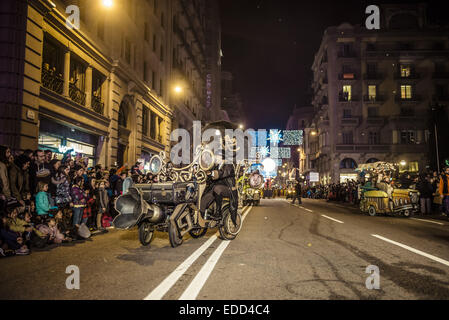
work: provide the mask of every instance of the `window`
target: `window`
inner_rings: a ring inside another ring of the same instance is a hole
[[[144,37],[145,41],[149,42],[150,40],[150,35],[149,24],[146,22],[145,21],[144,28]]]
[[[160,96],[162,97],[164,93],[164,88],[163,79],[160,79]]]
[[[400,140],[401,144],[413,144],[416,142],[415,131],[407,130],[402,130],[401,133]]]
[[[368,110],[368,117],[370,118],[374,118],[379,116],[379,108],[377,107],[369,107]]]
[[[410,85],[401,85],[401,99],[405,100],[408,99],[412,99],[412,86]]]
[[[375,85],[369,85],[368,88],[368,92],[369,100],[376,100],[377,94],[377,86]]]
[[[354,144],[353,143],[353,132],[351,131],[349,132],[345,132],[341,135],[343,135],[343,144],[348,145]]]
[[[158,5],[157,0],[154,0],[154,13],[158,12],[157,11]]]
[[[347,85],[343,86],[343,97],[345,101],[351,101],[352,97],[352,86],[350,85]]]
[[[164,60],[164,47],[165,46],[161,45],[160,50],[160,61],[163,62]]]
[[[157,37],[155,33],[153,36],[153,51],[156,52],[157,42]]]
[[[402,78],[406,78],[411,76],[411,66],[407,65],[401,65],[400,68],[400,73]]]
[[[368,143],[371,145],[376,145],[380,143],[380,136],[379,132],[369,132]]]
[[[352,110],[350,109],[344,109],[343,112],[343,118],[351,118],[352,116]]]
[[[165,16],[163,11],[161,14],[161,27],[164,28],[164,24]]]
[[[143,107],[142,122],[142,129],[143,135],[148,136],[149,122],[149,110],[147,107]]]
[[[367,73],[370,75],[375,75],[377,71],[377,65],[373,63],[369,63],[368,65],[367,63]]]
[[[145,82],[148,82],[149,78],[148,80],[148,66],[146,61],[144,61],[143,70],[143,77]]]
[[[155,86],[156,82],[156,73],[154,70],[152,73],[152,89],[155,90],[156,90],[156,84]]]
[[[155,113],[153,112],[149,113],[151,114],[150,134],[150,138],[154,140],[156,139],[156,131],[157,117]]]
[[[131,43],[127,37],[125,40],[125,51],[124,53],[126,62],[129,64],[131,64]]]

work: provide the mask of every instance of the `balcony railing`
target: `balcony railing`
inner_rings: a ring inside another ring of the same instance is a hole
[[[385,102],[386,98],[385,96],[377,94],[378,95],[373,96],[369,95],[364,95],[363,100],[366,103],[371,103],[375,104],[377,103],[381,103]]]
[[[413,72],[406,76],[398,72],[397,71],[394,75],[395,80],[415,80],[420,79],[420,74]]]
[[[381,117],[372,117],[368,116],[367,120],[366,118],[366,123],[370,125],[378,126],[382,126],[385,122],[385,119]]]
[[[422,101],[422,99],[420,95],[413,95],[413,96],[409,98],[405,98],[401,96],[397,96],[395,97],[395,101],[398,103],[405,103],[409,102],[412,103],[416,103]]]
[[[355,52],[353,51],[349,52],[338,52],[337,57],[340,58],[356,58],[357,56]]]
[[[358,96],[354,95],[350,95],[352,96],[350,97],[347,95],[343,93],[340,93],[339,96],[339,102],[350,102],[359,101]]]
[[[69,95],[72,101],[73,101],[81,105],[85,106],[86,102],[86,93],[81,90],[74,84],[70,83],[69,88]]]
[[[433,95],[432,99],[435,101],[449,101],[449,94],[445,93],[442,94],[434,95]]]
[[[46,88],[59,94],[63,94],[63,90],[64,80],[62,76],[56,74],[53,70],[49,70],[45,68],[42,68],[42,85]]]
[[[104,115],[104,104],[101,100],[101,97],[93,94],[92,97],[91,106],[93,110],[97,113],[101,115]]]
[[[383,74],[377,73],[366,73],[368,74],[364,74],[364,80],[382,80],[383,78]]]
[[[449,79],[449,72],[435,72],[432,76],[433,79]]]
[[[390,152],[391,149],[391,145],[356,145],[352,144],[350,145],[337,145],[336,147],[336,151],[359,152]]]
[[[340,125],[341,124],[343,126],[357,126],[359,123],[359,118],[353,117],[349,118],[345,118],[341,119]]]

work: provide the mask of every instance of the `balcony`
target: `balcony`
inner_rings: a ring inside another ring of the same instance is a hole
[[[400,96],[396,95],[395,98],[396,103],[403,104],[411,103],[412,104],[418,103],[422,101],[422,97],[419,95],[413,95],[412,97],[408,98],[404,98]]]
[[[442,101],[446,102],[449,101],[449,94],[445,93],[442,94],[434,95],[433,94],[432,99],[435,101]]]
[[[86,105],[86,93],[76,87],[76,85],[72,83],[70,83],[69,86],[69,95],[72,101],[84,106]]]
[[[437,72],[433,73],[432,77],[433,79],[444,80],[448,80],[449,78],[449,72]]]
[[[357,80],[357,77],[355,73],[341,73],[338,75],[338,79],[341,80]]]
[[[337,145],[336,147],[336,151],[339,152],[351,152],[358,153],[362,152],[369,153],[387,153],[391,152],[391,145]]]
[[[347,52],[338,52],[337,57],[340,58],[356,58],[357,56],[355,52],[356,51],[351,51]]]
[[[359,101],[359,99],[357,95],[351,95],[351,97],[350,97],[346,94],[342,92],[340,92],[339,95],[339,102],[355,102]]]
[[[386,101],[386,97],[383,95],[378,95],[378,94],[374,96],[366,95],[364,95],[363,100],[365,103],[370,104],[381,104],[385,102]]]
[[[341,119],[340,124],[342,126],[358,126],[360,122],[360,119],[357,117],[352,117],[350,118],[345,118]]]
[[[366,73],[368,74],[364,74],[363,79],[365,80],[369,80],[373,81],[378,80],[383,80],[384,76],[383,74],[377,73]]]
[[[91,105],[92,109],[97,113],[101,115],[104,115],[104,108],[105,104],[101,101],[101,97],[93,94],[92,96]]]
[[[421,78],[420,74],[413,72],[411,73],[407,76],[403,75],[399,72],[396,72],[394,75],[394,79],[397,80],[417,80]]]
[[[63,93],[64,80],[62,76],[61,75],[57,75],[55,71],[44,68],[42,68],[42,86],[50,90],[59,94]]]
[[[366,119],[366,123],[369,125],[376,126],[383,126],[385,122],[385,119],[380,117],[369,117]]]

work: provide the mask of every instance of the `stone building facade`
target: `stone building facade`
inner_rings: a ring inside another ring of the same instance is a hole
[[[355,26],[345,23],[337,27],[331,27],[326,30],[319,50],[316,55],[312,69],[314,73],[313,89],[314,93],[313,105],[315,112],[314,118],[308,130],[309,163],[307,167],[320,173],[321,183],[338,182],[356,178],[355,168],[360,164],[378,161],[386,161],[398,163],[405,161],[406,165],[400,168],[405,171],[416,172],[432,165],[428,154],[435,148],[431,111],[435,102],[447,106],[449,99],[449,29],[429,26],[424,16],[425,9],[422,5],[404,6],[384,6],[381,11],[381,30],[368,30],[364,27]]]
[[[215,1],[156,0],[114,0],[112,7],[105,7],[102,0],[4,0],[0,6],[7,23],[2,25],[0,39],[6,50],[0,61],[1,83],[0,144],[8,145],[15,151],[30,149],[49,149],[60,155],[69,149],[89,157],[90,164],[99,163],[108,166],[132,164],[139,159],[149,160],[153,154],[170,150],[170,135],[172,130],[179,127],[190,128],[193,120],[213,120],[209,115],[220,115],[219,90],[211,90],[210,103],[206,106],[206,85],[208,77],[212,86],[220,87],[220,25],[206,31],[206,26],[213,26],[212,14],[219,15]],[[74,11],[69,11],[70,5],[77,5],[80,15],[80,28],[73,28],[66,20]]]

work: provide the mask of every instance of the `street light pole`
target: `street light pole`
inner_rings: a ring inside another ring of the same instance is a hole
[[[435,137],[436,151],[437,165],[438,173],[440,172],[440,168],[439,155],[438,138],[438,134],[436,120],[434,123]]]

